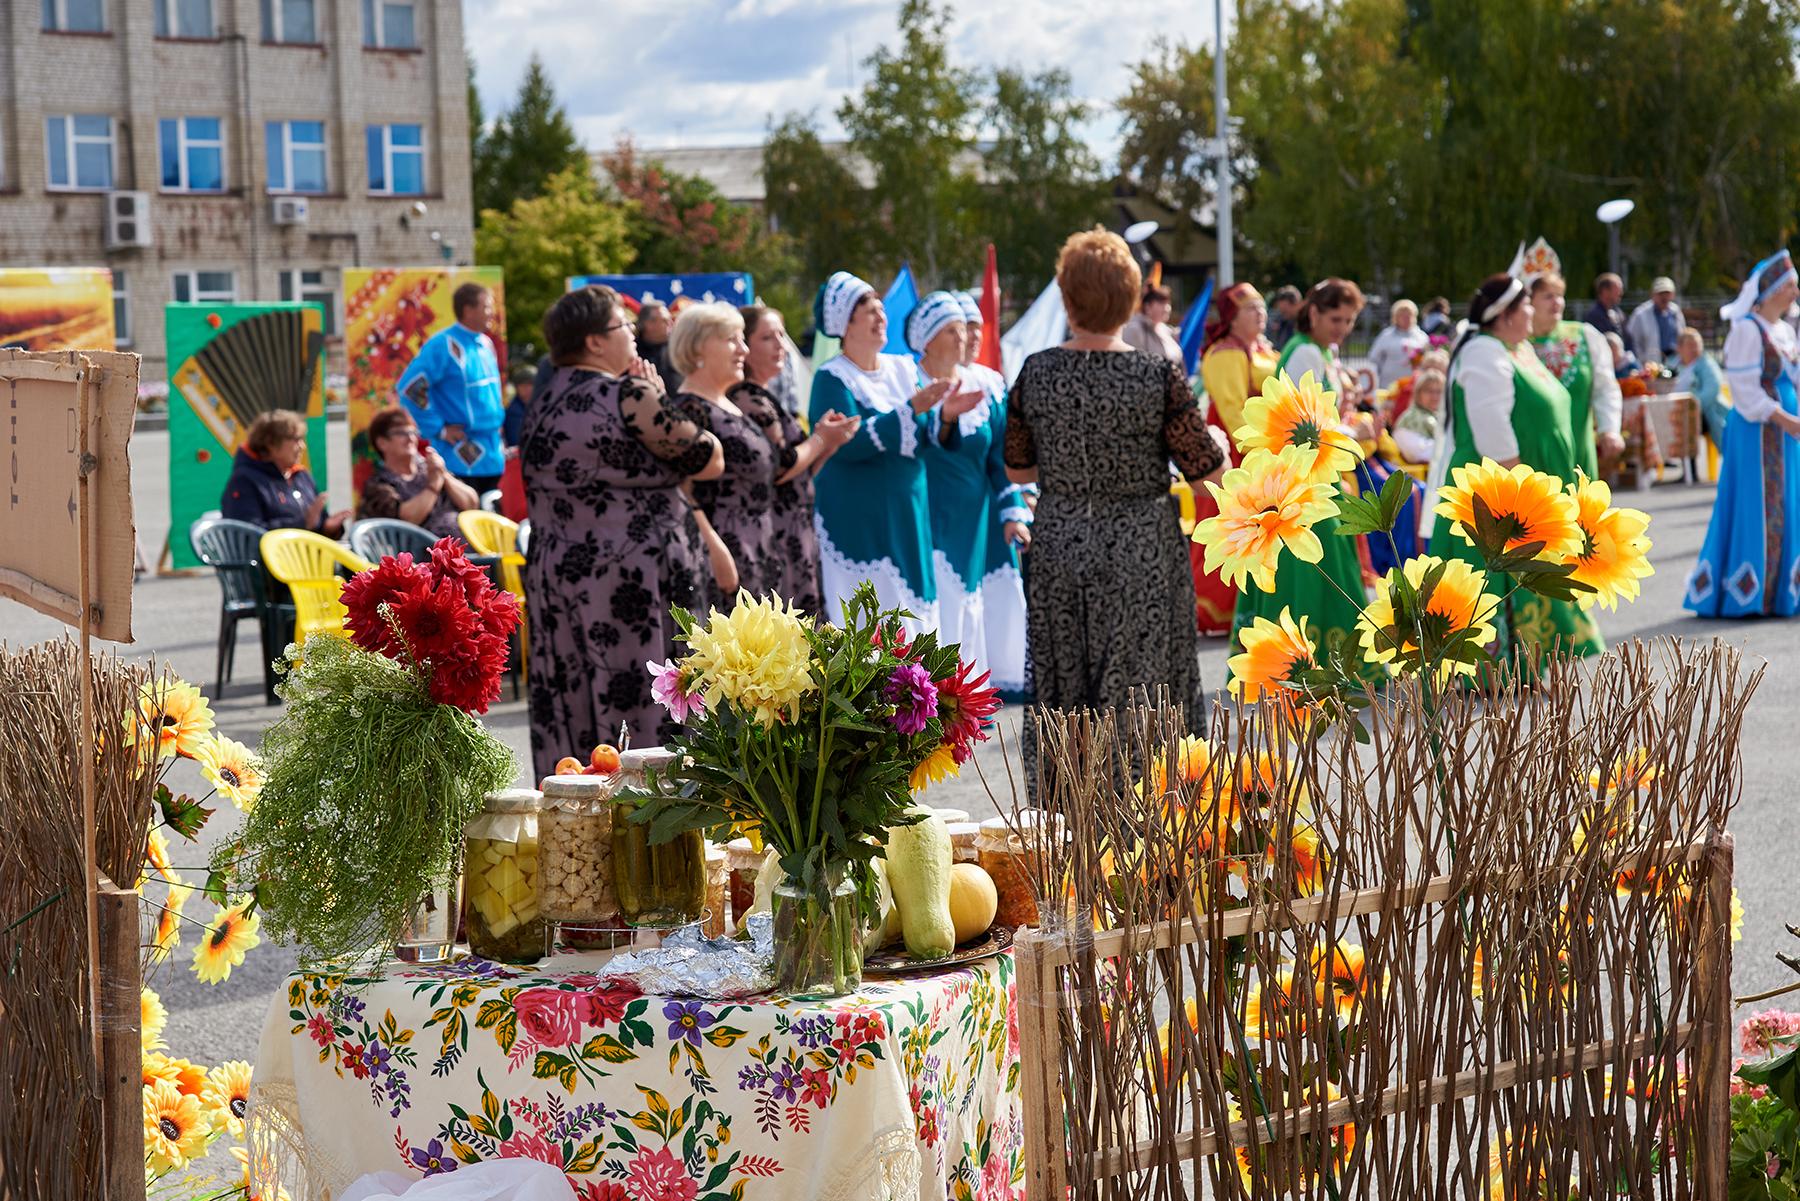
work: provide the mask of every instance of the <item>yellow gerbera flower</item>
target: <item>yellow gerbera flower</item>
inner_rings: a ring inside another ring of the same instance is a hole
[[[1451,636],[1471,628],[1476,645],[1486,645],[1497,633],[1490,620],[1499,602],[1483,593],[1487,575],[1459,559],[1445,560],[1430,556],[1418,556],[1389,572],[1358,621],[1363,649],[1370,660],[1390,664],[1395,671],[1407,666],[1420,671]],[[1440,564],[1444,566],[1443,574],[1424,602],[1424,613],[1416,623],[1409,617],[1401,619],[1395,603],[1396,569],[1416,592],[1422,588],[1427,574]],[[1439,676],[1455,673],[1474,674],[1475,664],[1444,659],[1439,665]],[[1419,644],[1422,630],[1425,644]]]
[[[910,790],[916,794],[938,781],[956,775],[960,770],[951,747],[948,743],[940,743],[913,769],[910,779]]]
[[[135,720],[128,725],[128,736],[136,746],[140,740],[155,747],[157,759],[167,759],[178,755],[193,758],[214,727],[214,717],[206,700],[197,688],[183,681],[163,679],[146,682],[140,688]]]
[[[1576,519],[1583,538],[1583,546],[1572,556],[1577,566],[1571,578],[1594,587],[1596,592],[1579,594],[1578,602],[1584,609],[1596,603],[1615,610],[1620,599],[1635,600],[1640,593],[1640,580],[1654,573],[1647,556],[1652,543],[1645,535],[1651,518],[1640,510],[1611,507],[1611,496],[1608,484],[1582,476],[1568,488],[1577,508]]]
[[[1623,796],[1631,794],[1648,793],[1659,774],[1659,766],[1650,760],[1650,753],[1647,747],[1637,747],[1621,756],[1609,767],[1604,782],[1599,771],[1590,772],[1588,783],[1600,797]]]
[[[1304,562],[1318,563],[1324,548],[1311,526],[1338,513],[1330,482],[1314,482],[1310,477],[1309,452],[1289,446],[1275,455],[1265,449],[1252,450],[1238,467],[1225,473],[1221,486],[1206,481],[1220,512],[1197,525],[1192,538],[1206,547],[1204,569],[1219,573],[1232,587],[1243,587],[1246,578],[1253,578],[1259,590],[1273,591],[1276,566],[1284,547]]]
[[[1316,998],[1320,1006],[1333,1008],[1343,1022],[1353,1020],[1372,993],[1378,983],[1369,977],[1364,949],[1358,943],[1340,942],[1328,952],[1324,947],[1315,948],[1312,959]]]
[[[1583,551],[1583,538],[1574,498],[1564,492],[1562,482],[1555,477],[1520,464],[1508,470],[1489,458],[1478,465],[1459,467],[1452,472],[1454,484],[1441,489],[1436,514],[1450,519],[1456,532],[1475,545],[1475,498],[1481,498],[1502,529],[1505,550],[1533,543],[1545,544],[1537,557],[1550,562],[1563,562]]]
[[[1260,396],[1249,399],[1243,411],[1244,423],[1234,436],[1246,453],[1261,447],[1275,453],[1290,447],[1300,450],[1308,481],[1327,484],[1354,468],[1362,456],[1361,446],[1351,433],[1341,428],[1336,393],[1325,390],[1310,370],[1296,383],[1285,371],[1267,378]]]
[[[782,599],[754,599],[742,590],[730,614],[714,610],[705,626],[696,625],[688,639],[693,653],[685,660],[694,687],[704,692],[710,705],[726,699],[751,713],[765,728],[797,716],[800,699],[816,689],[811,673],[811,649],[804,617]]]
[[[217,1129],[239,1139],[244,1138],[244,1125],[252,1079],[252,1066],[246,1061],[234,1060],[219,1064],[208,1072],[203,1097],[204,1106],[213,1115]]]
[[[1306,635],[1304,621],[1296,623],[1285,606],[1276,622],[1260,616],[1240,636],[1243,652],[1228,659],[1229,691],[1247,702],[1257,701],[1266,693],[1279,699],[1295,700],[1294,693],[1278,685],[1291,678],[1295,666],[1313,666],[1317,645]]]
[[[161,1052],[153,1052],[142,1055],[142,1083],[146,1088],[158,1082],[167,1082],[184,1095],[199,1098],[203,1096],[207,1078],[205,1069],[185,1059],[171,1057]]]
[[[1735,943],[1742,940],[1746,912],[1742,904],[1737,888],[1733,887],[1731,894],[1730,913],[1730,940]]]
[[[163,1037],[169,1012],[157,993],[149,988],[142,988],[140,994],[141,1018],[140,1023],[141,1050],[145,1055],[166,1048],[167,1044]]]
[[[167,839],[159,829],[151,829],[148,834],[146,844],[146,860],[145,869],[140,876],[139,888],[150,879],[150,869],[154,869],[164,881],[173,884],[181,879],[172,862]]]
[[[247,952],[261,943],[257,931],[260,924],[260,916],[247,912],[250,898],[244,898],[228,908],[221,910],[202,936],[194,951],[193,962],[194,969],[201,982],[220,983],[229,977],[232,968],[241,965]]]
[[[164,901],[160,904],[156,931],[152,943],[151,959],[154,964],[164,961],[181,944],[181,911],[185,905],[190,890],[179,883],[179,877],[175,875]]]
[[[159,1080],[143,1088],[146,1171],[158,1175],[186,1167],[189,1162],[204,1155],[211,1135],[211,1124],[207,1121],[199,1098],[182,1093],[170,1082]]]
[[[263,775],[260,763],[249,747],[220,735],[205,742],[194,756],[204,775],[217,791],[241,810],[247,810],[255,801],[263,785]]]

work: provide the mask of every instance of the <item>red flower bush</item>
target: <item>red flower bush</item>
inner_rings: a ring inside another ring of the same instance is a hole
[[[468,561],[463,543],[447,537],[432,546],[428,562],[415,562],[410,554],[384,557],[376,567],[355,576],[343,587],[342,598],[347,610],[346,628],[356,646],[418,667],[425,673],[431,699],[478,715],[498,698],[509,651],[509,638],[521,619],[517,602],[511,594],[494,588],[485,571]]]
[[[955,762],[961,766],[973,753],[975,743],[985,739],[987,728],[1001,704],[998,692],[989,685],[989,672],[973,679],[974,664],[963,660],[954,674],[936,682],[939,712],[945,740],[951,747]]]

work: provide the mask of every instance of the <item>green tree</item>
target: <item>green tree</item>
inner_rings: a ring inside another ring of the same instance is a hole
[[[465,62],[471,162],[471,183],[476,213],[483,211],[481,201],[485,198],[491,199],[495,190],[493,171],[494,148],[477,82],[477,66],[472,52],[465,46]]]
[[[482,213],[476,234],[477,262],[501,265],[505,270],[506,325],[511,339],[520,344],[538,342],[543,314],[564,292],[567,277],[581,274],[622,272],[633,264],[634,253],[628,236],[626,207],[602,198],[585,162],[546,179],[540,195],[515,200],[505,212],[490,209]]]
[[[854,269],[873,274],[880,264],[869,247],[877,216],[872,210],[872,198],[838,152],[822,144],[813,117],[790,114],[766,137],[763,154],[765,205],[772,224],[795,242],[803,295],[837,269]]]
[[[1090,109],[1073,97],[1068,72],[1057,68],[1033,75],[1013,69],[996,70],[986,116],[994,140],[984,155],[985,178],[981,201],[986,236],[995,243],[1003,288],[1014,296],[1031,297],[1051,278],[1060,244],[1069,234],[1105,218],[1107,190],[1098,159],[1079,134],[1078,126],[1089,117]]]
[[[482,141],[482,156],[475,161],[476,211],[508,211],[516,200],[533,198],[543,193],[550,178],[571,169],[589,170],[588,155],[559,101],[541,60],[533,53],[513,105],[497,117]]]
[[[1156,39],[1147,58],[1133,66],[1131,83],[1116,105],[1121,121],[1120,169],[1136,183],[1178,211],[1198,214],[1211,201],[1213,193],[1212,162],[1202,149],[1215,127],[1213,96],[1213,58],[1210,50]]]

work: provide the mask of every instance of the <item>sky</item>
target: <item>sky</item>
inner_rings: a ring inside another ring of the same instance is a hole
[[[851,86],[867,80],[863,61],[881,45],[897,45],[897,0],[471,0],[465,0],[466,35],[476,57],[478,86],[490,115],[509,103],[532,51],[539,53],[575,126],[590,148],[609,149],[626,132],[648,149],[759,144],[770,123],[793,111],[815,111],[828,136],[839,131],[833,112]],[[1118,119],[1109,106],[1127,87],[1131,65],[1148,55],[1157,36],[1193,45],[1212,41],[1212,5],[1200,0],[1103,0],[1098,5],[1058,0],[995,0],[979,5],[957,4],[951,33],[955,62],[966,67],[1014,66],[1036,71],[1058,65],[1070,71],[1075,90],[1098,110],[1085,131],[1096,150],[1109,160],[1118,142]]]

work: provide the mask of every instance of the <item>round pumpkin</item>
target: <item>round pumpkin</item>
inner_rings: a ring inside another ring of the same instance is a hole
[[[960,862],[953,865],[950,877],[949,905],[956,941],[960,945],[987,932],[997,916],[998,900],[996,886],[988,873],[975,863]]]

